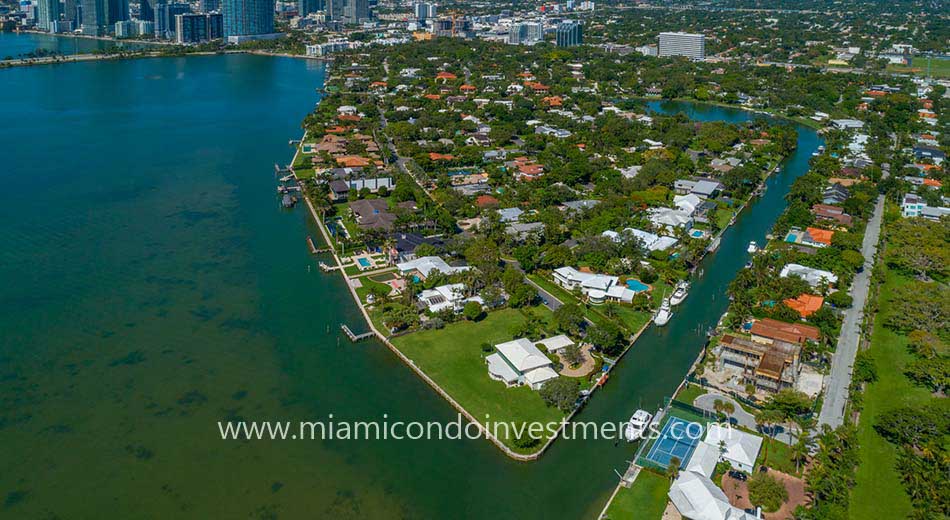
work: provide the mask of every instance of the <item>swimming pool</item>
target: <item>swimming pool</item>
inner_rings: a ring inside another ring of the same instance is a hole
[[[364,268],[368,268],[372,266],[372,264],[364,257],[362,257],[358,259],[358,261],[359,265]]]
[[[637,292],[647,291],[650,287],[639,280],[635,279],[629,279],[625,281],[627,286],[630,290]]]
[[[796,243],[797,241],[797,237],[794,233],[789,233],[786,237],[785,241],[789,243]]]
[[[690,236],[694,238],[702,238],[705,234],[703,231],[694,229],[690,232]]]

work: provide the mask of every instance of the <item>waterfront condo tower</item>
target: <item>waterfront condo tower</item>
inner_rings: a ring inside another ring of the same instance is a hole
[[[108,12],[108,25],[113,27],[115,23],[122,21],[130,20],[129,1],[127,0],[107,0]]]
[[[138,19],[146,21],[155,21],[155,14],[156,0],[140,0],[140,7]]]
[[[703,60],[705,57],[705,49],[704,45],[705,37],[703,34],[697,34],[681,32],[664,32],[659,34],[658,51],[658,56],[662,57],[677,56],[683,56],[695,60]]]
[[[59,21],[61,13],[60,3],[59,0],[39,0],[38,7],[38,19],[37,24],[39,28],[52,32],[54,31],[55,22]]]
[[[107,34],[109,25],[107,15],[107,4],[106,0],[82,0],[82,33],[91,36],[102,36]]]
[[[224,21],[224,36],[228,38],[233,37],[262,35],[274,33],[274,20],[275,0],[223,0],[222,5]]]

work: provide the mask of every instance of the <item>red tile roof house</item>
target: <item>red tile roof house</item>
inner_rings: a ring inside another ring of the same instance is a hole
[[[457,76],[449,72],[442,71],[437,74],[435,78],[443,83],[450,80],[456,80]]]
[[[752,326],[751,331],[753,341],[764,343],[771,343],[775,340],[798,344],[803,344],[807,341],[817,341],[821,338],[819,329],[813,326],[799,323],[788,323],[768,318],[757,320]]]
[[[812,208],[813,214],[820,220],[833,221],[844,226],[852,226],[852,217],[846,213],[842,208],[836,206],[823,204],[815,204]]]
[[[796,298],[788,299],[784,300],[785,305],[798,312],[801,317],[805,318],[817,312],[822,306],[824,302],[824,298],[820,296],[804,293]]]
[[[484,208],[498,206],[499,202],[496,198],[490,195],[481,195],[477,197],[475,204],[480,208]]]

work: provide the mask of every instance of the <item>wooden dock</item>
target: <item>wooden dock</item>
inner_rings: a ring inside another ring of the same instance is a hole
[[[360,334],[356,334],[345,324],[340,324],[341,328],[350,340],[350,341],[355,343],[368,338],[374,336],[374,332],[371,331]]]

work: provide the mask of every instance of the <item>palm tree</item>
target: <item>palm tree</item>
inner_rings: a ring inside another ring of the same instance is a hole
[[[800,466],[802,462],[807,462],[811,440],[807,431],[808,430],[800,432],[796,443],[791,448],[791,456],[796,465],[796,473],[800,472]]]
[[[671,482],[677,478],[679,474],[680,467],[681,461],[678,457],[672,457],[667,467],[666,472],[667,476],[670,478]]]
[[[763,465],[768,459],[768,449],[774,434],[774,425],[782,420],[781,413],[775,410],[766,409],[759,412],[755,417],[755,421],[758,426],[760,431],[765,427],[769,427],[769,440],[768,440],[763,458]]]

